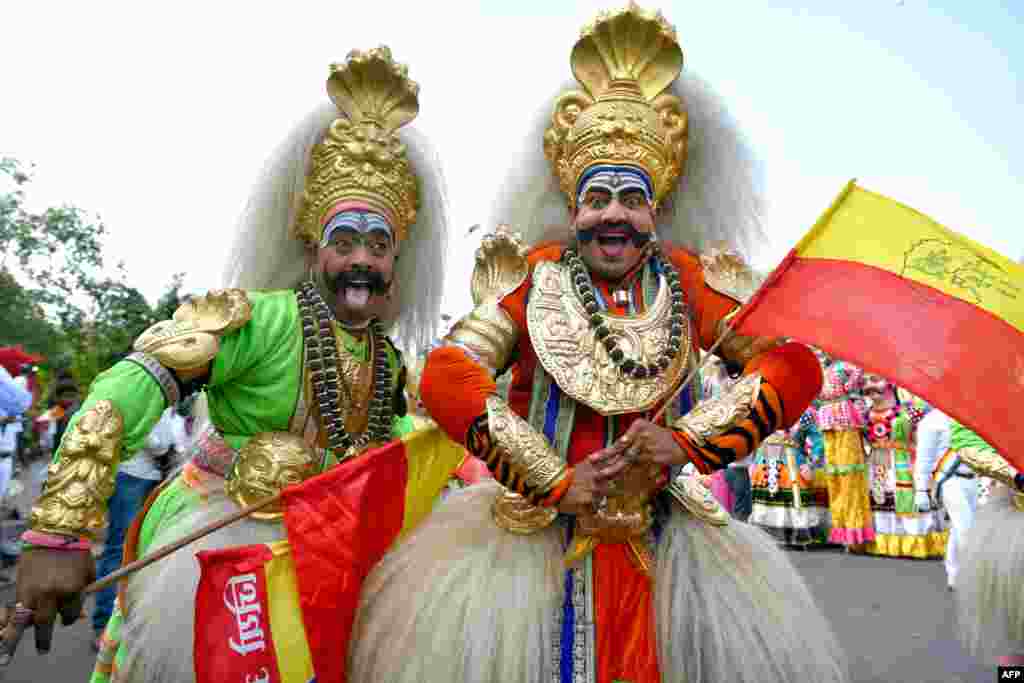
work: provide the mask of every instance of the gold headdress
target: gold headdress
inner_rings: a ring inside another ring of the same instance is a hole
[[[312,244],[318,243],[323,225],[341,201],[362,202],[383,212],[390,221],[398,239],[403,240],[416,217],[418,202],[417,181],[396,131],[414,119],[418,113],[418,84],[408,78],[406,66],[394,62],[389,49],[384,46],[364,52],[355,50],[348,55],[345,64],[331,64],[327,87],[328,93],[342,115],[331,124],[324,140],[315,146],[300,210],[293,229],[296,236]]]
[[[651,178],[655,204],[670,193],[680,177],[687,150],[687,116],[681,99],[665,92],[682,71],[683,57],[674,29],[659,12],[645,11],[631,1],[626,8],[613,12],[604,12],[584,28],[571,54],[572,73],[586,91],[569,91],[556,99],[552,122],[545,135],[544,149],[564,192],[568,195],[570,209],[575,207],[578,181],[585,171],[595,164],[628,165],[642,168]]]

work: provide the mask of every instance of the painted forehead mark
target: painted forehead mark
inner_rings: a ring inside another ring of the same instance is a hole
[[[324,228],[320,246],[324,247],[329,244],[334,234],[340,231],[349,231],[361,234],[368,234],[374,232],[385,232],[390,238],[394,238],[393,230],[387,220],[379,214],[363,210],[350,210],[341,212],[334,216]]]
[[[646,173],[636,167],[609,165],[598,165],[590,169],[581,176],[578,186],[577,202],[581,201],[588,191],[596,189],[607,191],[614,195],[620,195],[628,191],[641,191],[650,204],[653,200],[652,184]]]

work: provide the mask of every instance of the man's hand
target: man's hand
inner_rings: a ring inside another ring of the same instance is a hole
[[[608,470],[613,473],[609,477],[602,469],[603,464],[611,460],[610,449],[603,449],[585,459],[573,467],[573,481],[558,505],[559,511],[568,514],[578,514],[592,510],[595,502],[609,493],[608,480],[623,467]]]
[[[24,550],[18,562],[17,575],[16,604],[3,607],[0,616],[0,665],[8,665],[24,632],[30,626],[34,627],[37,651],[42,655],[50,651],[55,620],[59,612],[63,626],[67,626],[75,622],[81,615],[84,598],[82,590],[95,579],[95,563],[90,552],[85,550],[56,550],[41,548]]]
[[[627,462],[638,463],[648,463],[660,466],[668,466],[683,465],[690,461],[687,454],[675,440],[670,430],[639,418],[630,427],[627,431],[616,443],[622,456]]]

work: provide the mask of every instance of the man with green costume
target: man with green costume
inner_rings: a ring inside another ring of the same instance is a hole
[[[135,353],[97,378],[50,466],[48,483],[35,505],[18,571],[17,603],[4,630],[3,658],[9,661],[25,628],[33,626],[38,651],[49,651],[56,614],[68,625],[80,615],[84,588],[96,575],[89,545],[103,527],[118,465],[138,451],[165,408],[196,388],[204,387],[208,414],[182,471],[153,494],[126,541],[126,563],[228,514],[412,429],[404,398],[405,368],[401,354],[385,333],[389,326],[402,346],[423,348],[437,330],[447,232],[443,182],[435,157],[424,140],[404,126],[418,114],[418,87],[384,47],[350,54],[345,64],[332,65],[326,88],[334,104],[317,108],[296,128],[268,162],[242,216],[227,275],[230,290],[213,291],[182,306],[171,320],[153,326],[135,342]],[[192,681],[194,597],[199,574],[194,555],[198,550],[277,541],[285,537],[280,508],[268,508],[138,572],[121,585],[115,613],[103,637],[93,681]]]

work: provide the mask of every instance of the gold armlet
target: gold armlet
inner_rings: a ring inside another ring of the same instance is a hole
[[[195,298],[178,308],[171,320],[155,324],[146,330],[135,342],[134,350],[151,356],[164,366],[173,370],[184,380],[191,379],[202,374],[219,351],[220,337],[242,327],[251,319],[252,307],[245,291],[238,289],[212,291],[204,296]]]
[[[492,449],[497,451],[496,456],[523,479],[527,486],[541,496],[545,495],[558,485],[567,474],[567,464],[557,455],[544,436],[535,430],[523,419],[513,412],[503,399],[492,394],[486,401],[488,424]]]
[[[499,225],[494,232],[485,236],[476,252],[476,263],[471,279],[471,293],[474,305],[478,306],[489,301],[498,301],[519,287],[529,275],[529,265],[521,235],[510,230],[508,226]]]
[[[784,342],[783,338],[741,335],[735,332],[730,332],[728,336],[723,340],[717,352],[720,357],[729,362],[744,366],[758,355],[779,345]],[[717,323],[716,337],[721,337],[730,321],[734,318],[741,309],[737,308]]]
[[[991,450],[968,447],[957,450],[956,454],[962,462],[972,469],[977,475],[991,478],[1003,483],[1010,489],[1014,506],[1019,510],[1024,511],[1024,493],[1020,492],[1016,483],[1017,469],[996,452]]]
[[[674,422],[673,428],[684,433],[699,446],[704,447],[710,439],[720,435],[749,416],[759,396],[762,379],[759,374],[755,373],[743,377],[717,397],[701,401],[691,411]]]
[[[730,520],[730,516],[723,506],[717,501],[706,486],[702,484],[699,476],[691,476],[680,474],[669,484],[668,491],[672,498],[686,510],[701,520],[716,526],[726,526]]]
[[[512,355],[518,340],[518,331],[515,324],[507,313],[494,300],[478,306],[467,316],[458,322],[444,339],[444,343],[461,348],[467,352],[473,360],[485,366],[493,375],[505,368]]]
[[[59,459],[49,465],[47,481],[42,494],[33,507],[28,525],[33,529],[42,532],[70,536],[83,536],[93,539],[106,527],[106,503],[115,490],[116,466],[120,459],[124,426],[122,417],[110,401],[101,401],[84,413],[64,438]]]

